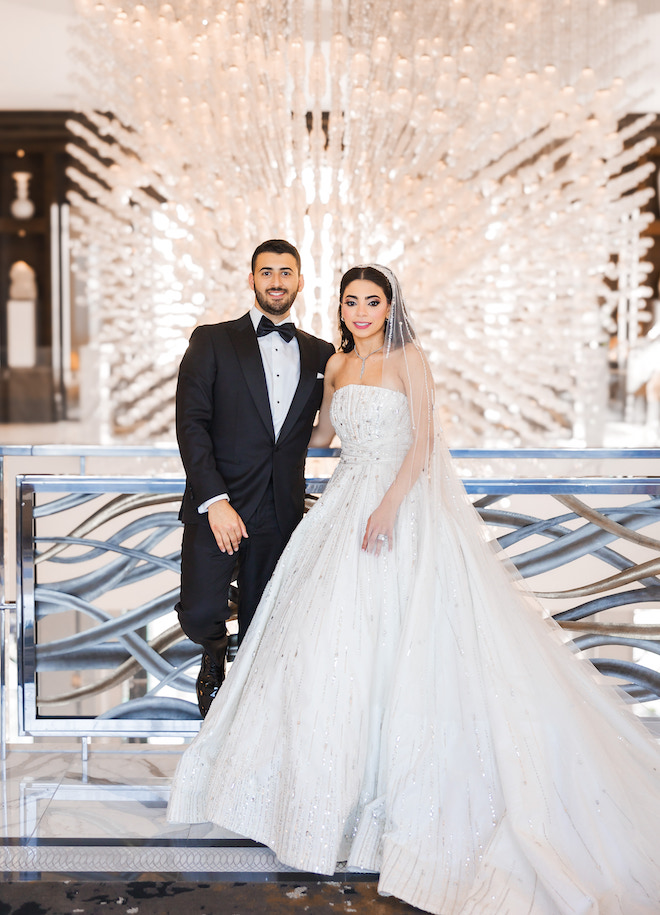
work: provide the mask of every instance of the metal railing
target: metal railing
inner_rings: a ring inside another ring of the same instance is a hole
[[[147,458],[153,462],[178,458],[176,449],[42,448],[0,454],[49,460],[66,456],[79,461],[80,473],[17,473],[16,555],[17,591],[14,641],[17,649],[18,733],[48,738],[63,735],[140,737],[195,734],[200,724],[194,693],[194,676],[200,650],[181,635],[173,608],[176,601],[181,527],[176,517],[184,483],[182,475],[85,474],[90,459]],[[651,618],[660,601],[660,475],[622,476],[640,466],[660,470],[660,450],[643,449],[636,451],[454,451],[457,462],[540,461],[549,467],[622,460],[618,475],[502,478],[464,477],[466,488],[482,518],[559,623],[572,634],[577,649],[600,654],[592,660],[603,673],[614,676],[653,719],[655,701],[660,699],[660,618]],[[312,496],[324,489],[324,476],[309,476],[308,491]],[[6,663],[3,649],[3,739],[6,733]],[[310,458],[336,457],[339,452],[314,450]],[[2,608],[13,614],[14,604],[6,600],[3,581]]]

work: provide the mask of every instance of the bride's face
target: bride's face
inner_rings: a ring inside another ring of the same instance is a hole
[[[374,338],[384,339],[384,329],[389,310],[389,305],[384,292],[376,283],[365,279],[358,279],[353,281],[346,287],[341,303],[341,314],[345,324],[356,340],[366,340]]]

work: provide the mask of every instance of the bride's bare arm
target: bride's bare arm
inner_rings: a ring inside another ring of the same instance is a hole
[[[401,377],[407,397],[411,417],[413,441],[410,448],[388,493],[397,499],[397,507],[429,464],[429,460],[433,449],[434,434],[433,419],[434,382],[430,368],[423,353],[412,344],[408,343]]]

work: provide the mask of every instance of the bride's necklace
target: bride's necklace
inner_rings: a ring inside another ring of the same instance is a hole
[[[357,350],[357,346],[354,346],[354,351],[356,355],[361,361],[362,364],[359,378],[362,379],[365,369],[366,360],[371,356],[379,352],[384,349],[384,343],[379,348],[367,354],[366,356],[362,357]]]

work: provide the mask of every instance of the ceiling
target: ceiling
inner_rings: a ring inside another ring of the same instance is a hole
[[[28,110],[67,109],[79,107],[79,93],[74,75],[75,61],[72,51],[74,40],[74,29],[77,18],[75,0],[0,0],[0,110]],[[641,92],[636,92],[632,110],[660,112],[660,0],[637,0],[638,14],[644,17],[644,33],[650,38],[653,48],[640,79]]]

